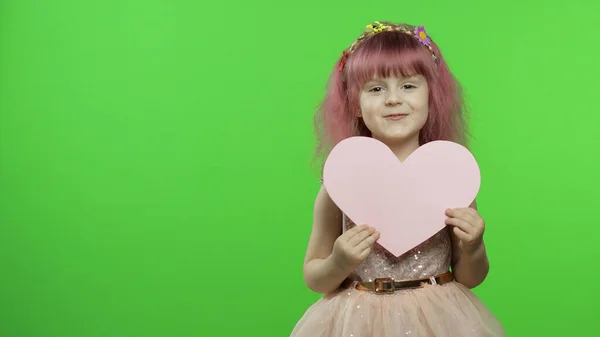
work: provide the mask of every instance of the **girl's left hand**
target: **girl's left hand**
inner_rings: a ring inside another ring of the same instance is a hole
[[[483,241],[483,236],[485,229],[485,223],[478,211],[470,207],[465,208],[458,208],[445,210],[448,217],[445,222],[448,225],[453,226],[453,231],[457,238],[461,241],[462,247],[466,252],[474,252]]]

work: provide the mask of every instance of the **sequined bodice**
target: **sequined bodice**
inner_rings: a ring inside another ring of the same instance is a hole
[[[425,278],[443,273],[448,271],[450,266],[451,260],[452,248],[449,230],[445,228],[423,243],[403,255],[396,257],[376,243],[370,255],[350,276],[351,279],[358,281],[371,281],[375,278],[384,277],[391,277],[397,280],[423,278]],[[344,216],[343,228],[345,232],[356,225],[346,216]]]

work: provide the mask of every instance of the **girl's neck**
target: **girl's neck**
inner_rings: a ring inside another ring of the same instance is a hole
[[[409,139],[398,140],[393,142],[387,141],[383,141],[392,151],[401,162],[404,162],[413,152],[419,148],[420,144],[418,135]]]

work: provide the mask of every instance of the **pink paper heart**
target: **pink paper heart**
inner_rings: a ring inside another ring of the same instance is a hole
[[[390,149],[383,143],[371,137],[351,137],[340,142],[330,153],[324,166],[323,178],[325,187],[333,201],[356,224],[368,224],[382,233],[378,243],[395,256],[400,256],[429,238],[444,228],[447,208],[468,207],[475,199],[480,187],[480,170],[474,157],[466,148],[456,143],[447,141],[436,141],[425,144],[412,153],[404,162],[400,162]]]

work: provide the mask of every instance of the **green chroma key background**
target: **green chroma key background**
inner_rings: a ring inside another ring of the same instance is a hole
[[[477,201],[487,224],[486,240],[491,261],[490,278],[475,291],[504,323],[509,336],[594,336],[600,297],[594,280],[598,279],[598,191],[600,187],[597,88],[599,47],[594,42],[599,4],[582,0],[550,4],[545,1],[444,1],[410,2],[319,1],[289,2],[97,1],[93,2],[6,0],[0,6],[0,337],[214,336],[287,336],[308,306],[319,298],[302,284],[302,261],[311,227],[313,203],[320,177],[310,166],[313,147],[312,114],[323,93],[328,73],[341,53],[371,20],[389,20],[423,24],[441,47],[468,94],[474,140],[471,147],[482,169],[482,189]]]

